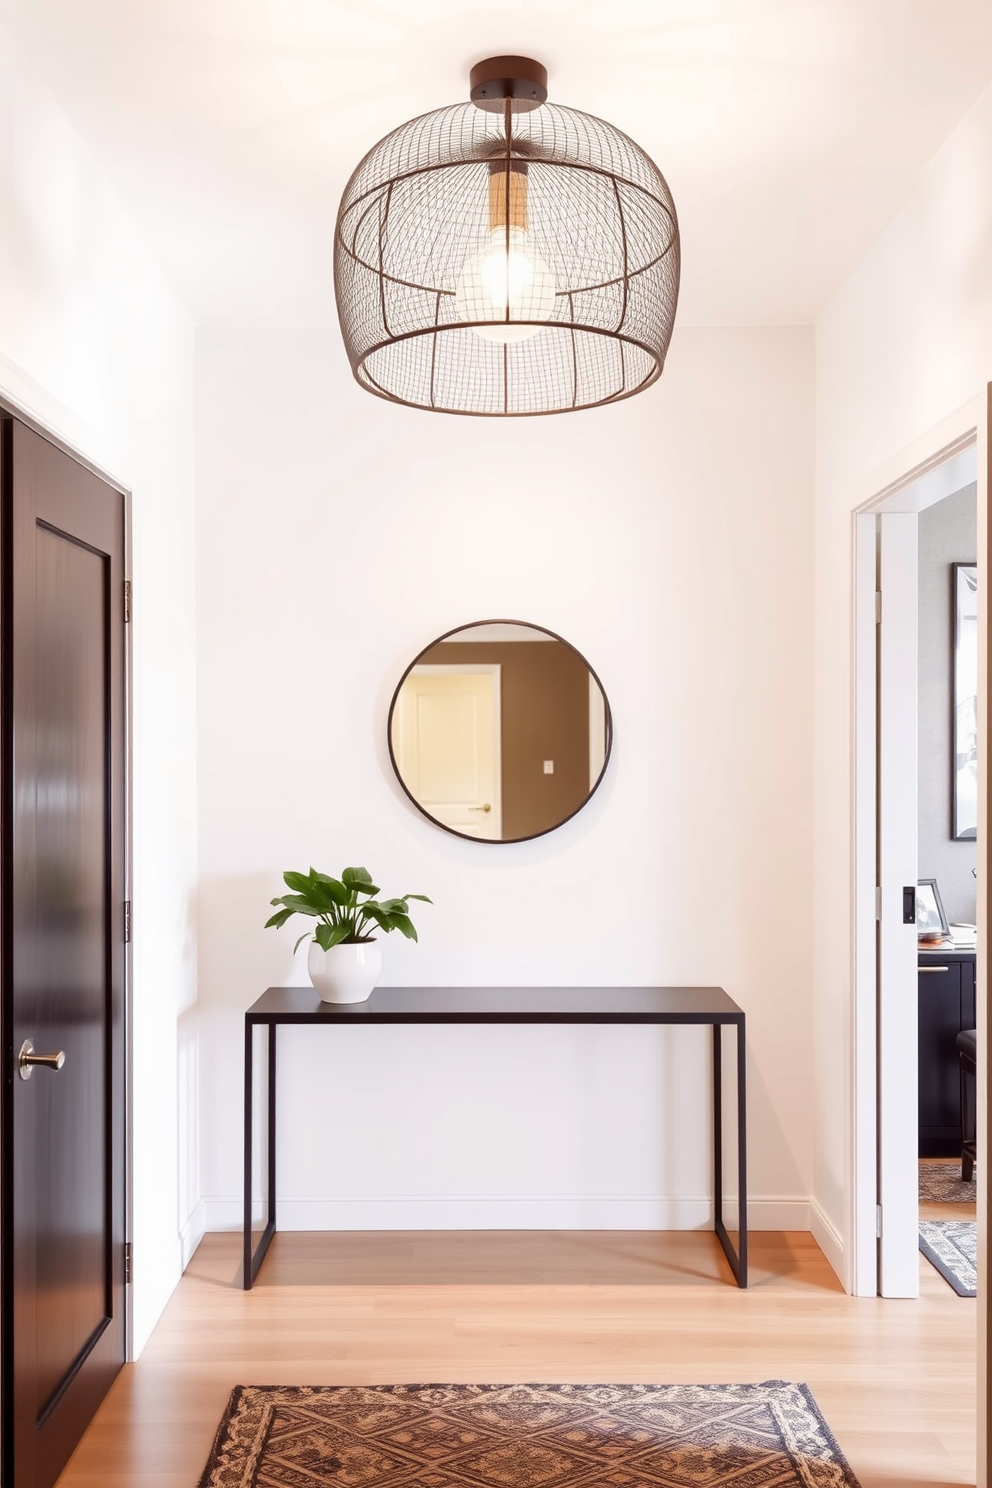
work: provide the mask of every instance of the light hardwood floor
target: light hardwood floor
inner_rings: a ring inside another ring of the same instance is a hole
[[[919,1301],[847,1298],[809,1234],[752,1234],[751,1287],[739,1292],[711,1233],[565,1232],[381,1233],[368,1234],[277,1234],[254,1291],[241,1291],[238,1235],[206,1236],[138,1363],[126,1367],[62,1477],[58,1488],[195,1488],[230,1389],[237,1383],[550,1382],[730,1382],[781,1378],[808,1382],[864,1488],[933,1488],[974,1483],[975,1302],[958,1298],[922,1257]],[[948,1205],[934,1205],[934,1217],[952,1217]]]

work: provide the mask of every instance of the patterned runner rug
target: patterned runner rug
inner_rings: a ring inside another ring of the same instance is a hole
[[[363,1387],[239,1387],[234,1389],[199,1488],[479,1488],[723,1488],[857,1488],[857,1483],[805,1384],[774,1382],[739,1385],[402,1385]]]
[[[977,1223],[970,1221],[919,1221],[919,1248],[960,1297],[975,1297],[977,1293]]]
[[[921,1161],[919,1165],[919,1199],[932,1202],[976,1202],[977,1188],[975,1180],[964,1182],[961,1177],[961,1165],[960,1160],[945,1162]]]

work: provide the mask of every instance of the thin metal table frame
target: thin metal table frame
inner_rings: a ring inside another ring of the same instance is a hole
[[[244,1290],[251,1289],[276,1228],[276,1033],[279,1025],[314,1025],[328,1027],[357,1027],[388,1024],[472,1024],[712,1025],[713,1035],[714,1228],[739,1287],[747,1286],[747,1230],[745,1044],[745,1014],[721,988],[377,988],[365,1003],[339,1006],[323,1003],[311,987],[269,988],[245,1013],[244,1088]],[[734,1249],[723,1218],[722,1029],[727,1024],[736,1027],[738,1189],[739,1193],[738,1246]],[[267,1220],[256,1247],[252,1247],[252,1215],[254,1027],[267,1027]]]

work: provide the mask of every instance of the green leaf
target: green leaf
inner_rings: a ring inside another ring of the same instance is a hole
[[[266,922],[264,928],[271,928],[269,927],[281,928],[294,913],[293,908],[285,908],[272,915]]]
[[[294,946],[294,956],[303,941],[311,939],[311,933],[308,929],[298,938]]]
[[[426,895],[409,893],[402,896],[407,900],[413,899],[430,904],[434,902]]]
[[[286,871],[283,875],[283,879],[288,888],[302,894],[309,895],[312,886],[309,876],[295,871]]]
[[[405,937],[414,941],[418,940],[417,932],[411,920],[405,914],[395,913],[389,916],[393,928],[399,929]]]
[[[315,873],[315,879],[329,895],[331,900],[336,904],[340,906],[347,904],[350,897],[349,891],[341,881],[321,873]]]
[[[374,894],[379,891],[373,884],[371,876],[364,867],[349,867],[344,869],[341,875],[342,881],[349,890],[356,891],[367,894]]]
[[[348,939],[351,932],[351,926],[345,924],[331,925],[321,924],[316,928],[315,938],[325,952]]]
[[[314,905],[308,896],[300,894],[284,895],[281,899],[271,902],[281,904],[292,913],[300,913],[314,916],[318,916],[323,912],[321,908]]]
[[[406,898],[393,898],[381,901],[380,900],[379,907],[388,914],[396,912],[406,914],[408,909]]]

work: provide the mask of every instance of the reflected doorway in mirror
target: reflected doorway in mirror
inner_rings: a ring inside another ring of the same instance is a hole
[[[391,740],[397,770],[421,806],[434,819],[451,830],[480,839],[500,840],[502,832],[501,779],[501,710],[500,665],[496,663],[416,664],[408,673],[393,712]]]

